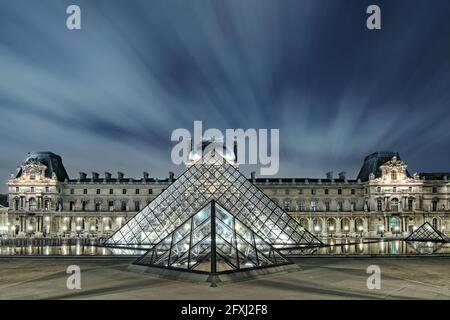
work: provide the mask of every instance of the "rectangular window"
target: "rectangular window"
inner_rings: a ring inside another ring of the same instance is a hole
[[[84,193],[86,196],[87,192],[87,189],[84,189],[83,191],[83,195]]]
[[[432,187],[432,193],[437,193],[437,187]]]
[[[382,199],[377,199],[377,211],[381,211],[379,212],[383,211],[382,208]]]
[[[341,195],[342,194],[342,190],[340,187],[338,190],[338,195]]]
[[[351,194],[354,195],[355,195],[355,189],[351,189]]]
[[[377,187],[376,190],[377,192],[381,192],[381,187]]]
[[[95,204],[95,211],[101,211],[101,203],[100,201],[96,201]]]
[[[96,192],[97,195],[101,194],[100,193],[100,189],[97,189]]]
[[[74,189],[70,189],[70,194],[73,195],[74,193]]]
[[[16,192],[19,192],[19,187],[16,187]]]
[[[141,202],[137,201],[135,203],[135,211],[140,211],[140,203]]]
[[[109,211],[114,211],[114,201],[109,201],[108,203]]]
[[[299,195],[303,194],[303,189],[299,189],[298,192],[298,194],[301,194]]]
[[[140,193],[140,189],[136,189],[135,191],[136,195],[139,195]]]
[[[31,193],[34,193],[35,192],[35,188],[33,187],[31,187]]]
[[[331,202],[327,201],[325,203],[325,209],[327,212],[330,211],[330,203]]]
[[[49,187],[45,187],[45,192],[48,193],[49,191]]]
[[[325,195],[328,195],[329,193],[329,189],[325,189]]]
[[[111,196],[114,192],[113,191],[113,189],[109,189],[109,193]]]
[[[121,204],[121,210],[123,211],[127,211],[127,205],[126,201],[122,201]]]
[[[87,211],[87,201],[83,201],[82,204],[82,211]]]
[[[316,194],[316,190],[315,189],[311,189],[311,194],[314,195]]]
[[[153,194],[153,190],[151,189],[149,189],[148,192],[148,194]]]
[[[122,191],[122,194],[126,194],[127,192],[126,188],[125,190],[124,188]]]
[[[69,209],[70,211],[74,211],[75,207],[75,202],[73,201],[72,200],[69,204]]]
[[[411,211],[413,210],[413,199],[408,199],[408,210]]]

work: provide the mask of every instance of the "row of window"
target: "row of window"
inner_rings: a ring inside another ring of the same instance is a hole
[[[123,211],[127,211],[129,210],[128,203],[127,201],[121,201],[120,204],[120,210]],[[140,211],[141,209],[141,202],[139,201],[134,201],[132,208],[134,208],[134,211]],[[100,201],[95,201],[94,208],[95,211],[102,211],[102,202]],[[88,201],[82,201],[81,206],[81,210],[84,211],[89,211],[88,205]],[[114,202],[115,201],[108,201],[108,210],[111,211],[115,211],[116,209]],[[69,211],[75,211],[75,202],[70,200],[69,205]],[[60,208],[61,212],[63,210],[62,203]]]
[[[323,190],[321,189],[309,189],[312,196],[317,194],[317,190]],[[342,187],[337,189],[337,194],[340,195],[342,195],[343,191]],[[327,189],[323,189],[325,195],[329,195],[330,193],[330,189],[326,188]],[[304,189],[298,189],[298,194],[304,194]],[[289,195],[290,193],[290,189],[285,189],[285,195]],[[356,194],[356,190],[355,189],[351,189],[351,194],[354,195]],[[277,194],[277,189],[273,189],[273,194]],[[305,190],[307,190],[306,188]]]
[[[128,194],[131,190],[127,189],[122,189],[122,190],[121,194],[124,195]],[[141,194],[141,189],[135,189],[134,192],[135,195],[137,195]],[[146,192],[149,194],[153,194],[153,189],[146,189]],[[114,193],[114,189],[109,189],[109,195],[113,195]],[[101,194],[101,189],[96,189],[96,194],[99,195]],[[87,195],[88,193],[88,189],[83,189],[83,194]],[[70,189],[70,193],[72,196],[75,192],[75,190],[74,189]]]
[[[318,201],[316,200],[312,200],[308,202],[304,201],[297,201],[297,205],[294,209],[291,204],[291,200],[287,199],[286,198],[283,202],[283,209],[286,211],[290,211],[293,209],[297,211],[312,211],[314,212],[319,210],[318,205]],[[338,201],[337,204],[336,210],[339,211],[343,211],[344,209],[344,205],[343,201]],[[324,210],[326,211],[330,211],[331,206],[331,202],[329,201],[325,201],[324,204]],[[350,207],[351,212],[356,210],[356,202],[351,202]],[[276,199],[272,199],[276,202],[278,202],[278,200]]]

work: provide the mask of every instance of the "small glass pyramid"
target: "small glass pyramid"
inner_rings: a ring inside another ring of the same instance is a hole
[[[162,268],[197,272],[202,273],[218,274],[291,264],[286,258],[270,245],[257,235],[247,226],[213,200],[202,209],[178,227],[171,233],[157,244],[142,257],[135,262],[135,264]]]
[[[408,236],[405,240],[408,241],[421,241],[442,242],[446,242],[445,235],[439,231],[434,228],[429,222],[426,222]]]
[[[209,157],[195,163],[191,166],[173,183],[120,229],[105,241],[104,245],[114,247],[145,248],[149,249],[156,244],[160,242],[176,229],[190,219],[193,215],[210,202],[214,200],[265,241],[276,248],[292,248],[316,246],[321,246],[322,242],[304,228],[247,179],[239,170],[220,155],[212,153]]]

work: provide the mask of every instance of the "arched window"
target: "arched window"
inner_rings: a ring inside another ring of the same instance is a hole
[[[291,200],[289,199],[284,199],[283,204],[284,210],[286,211],[290,211],[291,209]]]
[[[397,171],[393,170],[391,172],[391,180],[397,180]]]
[[[36,210],[37,208],[37,203],[35,198],[30,198],[29,201],[29,210],[32,211]]]
[[[432,220],[432,224],[433,228],[436,228],[434,229],[439,230],[439,222],[437,218],[433,218]]]
[[[394,212],[398,212],[399,210],[399,200],[397,198],[393,198],[391,201],[391,211]]]
[[[313,212],[317,211],[317,201],[315,200],[311,200],[310,207],[311,211]]]

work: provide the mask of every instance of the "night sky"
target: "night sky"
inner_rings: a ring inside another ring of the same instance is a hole
[[[193,120],[202,120],[205,128],[280,128],[280,177],[324,177],[327,171],[347,171],[350,178],[356,177],[365,155],[378,151],[399,151],[411,171],[450,171],[450,0],[421,1],[409,0],[382,1],[344,0],[164,0],[122,1],[0,0],[0,177],[4,182],[30,151],[52,151],[62,156],[69,175],[76,179],[78,171],[123,172],[128,176],[140,177],[145,169],[153,176],[166,176],[169,169],[178,173],[184,168],[170,164],[171,132],[178,127],[193,130]],[[70,31],[66,28],[66,6],[77,3],[82,9],[82,30]],[[382,30],[370,31],[366,28],[366,7],[371,4],[380,5],[382,12]]]

